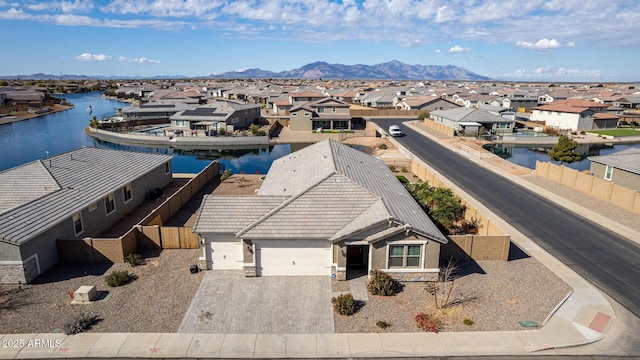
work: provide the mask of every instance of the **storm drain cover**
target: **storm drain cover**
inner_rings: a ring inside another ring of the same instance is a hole
[[[537,322],[530,320],[523,320],[518,323],[523,327],[536,327],[538,326]]]

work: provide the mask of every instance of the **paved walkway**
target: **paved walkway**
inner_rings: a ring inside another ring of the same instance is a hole
[[[89,333],[72,336],[60,334],[18,334],[0,335],[0,358],[54,358],[117,357],[176,358],[191,357],[214,358],[322,358],[460,356],[578,355],[640,356],[640,320],[598,291],[574,272],[505,222],[497,224],[511,235],[514,242],[525,251],[546,265],[573,288],[573,292],[550,317],[541,328],[534,330],[494,332],[417,333],[341,334],[324,333],[292,334],[267,332],[258,334],[214,334],[192,333],[161,334],[123,333],[107,334]],[[629,229],[620,229],[619,224],[547,192],[543,189],[534,189],[568,209],[576,211],[613,230],[621,232],[634,239],[640,239],[640,234]],[[526,181],[506,172],[478,157],[473,160],[517,182]],[[445,184],[464,197],[493,219],[500,221],[483,206],[464,194],[461,190],[445,180]],[[248,302],[250,293],[243,298],[233,298],[234,302]],[[191,319],[182,324],[186,329]],[[418,128],[428,137],[428,132]],[[267,278],[253,279],[263,281]]]

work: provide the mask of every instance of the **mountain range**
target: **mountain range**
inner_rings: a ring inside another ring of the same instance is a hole
[[[279,72],[274,72],[256,68],[242,71],[228,72],[209,76],[213,78],[263,78],[334,79],[377,79],[400,80],[490,80],[490,78],[477,74],[461,67],[450,65],[443,66],[439,65],[409,65],[395,60],[389,62],[373,65],[366,65],[360,64],[354,65],[332,64],[324,62],[316,62],[305,65],[297,69]]]
[[[409,65],[396,60],[374,65],[355,64],[357,65],[331,64],[324,62],[314,62],[295,69],[279,72],[264,70],[258,68],[214,74],[210,74],[205,78],[222,79],[314,79],[355,79],[388,80],[469,80],[483,81],[492,79],[472,72],[462,67],[450,65],[443,66],[439,65]],[[189,78],[182,75],[153,76],[149,77],[135,76],[95,76],[63,74],[59,75],[39,74],[24,75],[0,76],[0,79],[45,80],[84,80],[97,79],[106,80],[129,79],[166,79]]]

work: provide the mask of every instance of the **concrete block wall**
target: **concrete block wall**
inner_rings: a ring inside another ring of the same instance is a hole
[[[588,173],[581,172],[561,165],[557,165],[547,162],[536,161],[535,175],[558,182],[570,187],[589,194],[597,199],[613,203],[625,209],[638,213],[640,213],[640,194],[638,191],[621,186],[610,181],[595,177]]]
[[[434,121],[430,119],[425,118],[424,121],[424,125],[429,128],[452,138],[454,137],[455,131],[454,129],[443,124],[437,123]]]
[[[455,259],[462,259],[469,257],[475,260],[498,260],[507,261],[508,257],[511,240],[509,235],[488,236],[474,235],[469,234],[465,235],[451,235],[449,244],[442,246],[441,249],[444,258],[451,257]]]

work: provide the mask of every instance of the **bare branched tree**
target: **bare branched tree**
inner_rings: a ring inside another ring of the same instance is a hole
[[[445,266],[441,267],[440,270],[437,281],[428,284],[427,291],[434,295],[435,305],[436,309],[443,309],[450,305],[450,300],[451,294],[455,285],[456,275],[459,268],[454,260],[450,258]]]

